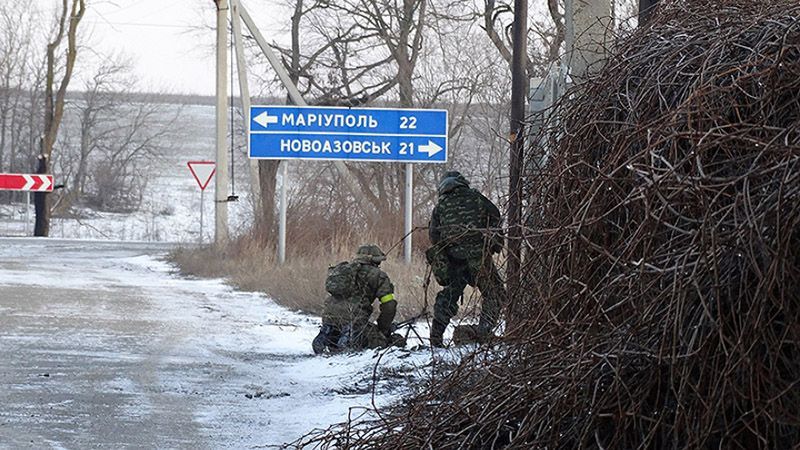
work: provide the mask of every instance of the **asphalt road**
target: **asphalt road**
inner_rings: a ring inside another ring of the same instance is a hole
[[[23,239],[0,239],[0,448],[244,448],[279,443],[298,435],[315,420],[313,415],[292,413],[309,410],[325,387],[304,382],[304,364],[314,364],[309,349],[305,348],[316,325],[313,319],[282,310],[262,297],[233,291],[217,281],[185,280],[164,270],[165,265],[145,255],[161,255],[169,249],[166,245]]]

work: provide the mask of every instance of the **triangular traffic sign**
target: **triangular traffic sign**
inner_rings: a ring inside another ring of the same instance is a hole
[[[215,162],[211,161],[189,161],[187,164],[191,172],[198,184],[201,190],[205,190],[209,183],[215,172]]]

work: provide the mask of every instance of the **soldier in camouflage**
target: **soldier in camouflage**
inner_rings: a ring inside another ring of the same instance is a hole
[[[501,216],[497,206],[475,189],[470,188],[467,180],[458,171],[450,171],[445,174],[438,187],[438,201],[433,211],[429,226],[429,235],[433,246],[425,253],[437,281],[443,288],[436,296],[433,321],[430,336],[431,346],[443,347],[443,334],[450,320],[458,312],[458,302],[466,285],[477,286],[483,297],[479,324],[476,331],[480,339],[489,336],[497,322],[500,310],[500,301],[506,297],[503,284],[491,256],[502,251],[503,241],[498,233],[491,233],[491,229],[498,229],[501,223]]]
[[[331,295],[326,299],[323,314],[323,324],[320,332],[311,345],[317,355],[327,349],[334,351],[350,349],[357,350],[381,347],[396,343],[397,335],[392,335],[392,322],[396,314],[397,304],[394,293],[394,287],[387,274],[378,267],[387,257],[376,245],[362,245],[357,251],[355,258],[349,265],[354,272],[354,287],[348,295]],[[377,326],[369,321],[373,311],[373,301],[378,299],[380,311],[377,321]]]

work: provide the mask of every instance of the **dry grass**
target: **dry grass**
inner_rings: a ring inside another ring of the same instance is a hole
[[[288,255],[286,264],[278,265],[273,249],[261,250],[250,237],[243,237],[221,251],[210,247],[177,249],[169,257],[180,269],[181,273],[192,276],[225,278],[233,286],[246,291],[263,292],[281,304],[292,309],[317,314],[321,312],[323,302],[327,295],[324,289],[324,282],[328,267],[340,261],[351,259],[360,243],[349,243],[342,240],[298,254]],[[394,284],[399,304],[398,321],[420,314],[427,302],[428,310],[432,311],[433,300],[439,288],[433,278],[425,290],[427,266],[423,255],[415,254],[413,265],[404,265],[399,251],[395,249],[381,267],[390,277]],[[381,245],[386,252],[392,245]],[[374,242],[367,239],[362,242]],[[471,298],[465,292],[465,298]]]

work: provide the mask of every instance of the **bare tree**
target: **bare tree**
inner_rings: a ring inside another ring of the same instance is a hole
[[[525,65],[529,76],[542,75],[549,64],[559,59],[565,36],[565,22],[563,10],[563,1],[557,0],[548,0],[533,6],[529,20],[528,39],[528,57]],[[482,5],[478,4],[471,0],[462,2],[464,8],[468,8],[472,10],[473,20],[479,21],[481,27],[495,48],[510,67],[512,56],[511,28],[513,21],[513,1],[503,0],[483,0]]]
[[[162,157],[175,132],[174,124],[183,110],[159,101],[159,94],[137,94],[137,83],[131,72],[130,61],[118,56],[104,59],[92,76],[86,80],[83,92],[69,103],[65,117],[65,128],[60,134],[59,143],[65,149],[52,159],[59,164],[61,177],[66,186],[53,210],[59,213],[65,212],[78,202],[100,210],[119,212],[130,212],[138,209],[142,199],[142,192],[150,176],[152,164]]]
[[[29,170],[26,163],[31,148],[28,144],[31,137],[41,132],[34,129],[39,117],[29,117],[30,113],[35,115],[39,102],[38,96],[31,94],[40,88],[41,73],[37,67],[31,65],[31,61],[35,61],[34,32],[37,16],[30,6],[2,3],[0,7],[0,171],[16,172],[22,164]],[[12,192],[4,191],[3,199],[11,198]]]
[[[128,100],[123,104],[117,103],[110,113],[105,128],[97,128],[93,144],[97,153],[91,161],[86,188],[84,195],[88,204],[96,209],[117,212],[132,212],[139,208],[152,164],[161,157],[174,132],[174,124],[181,112],[180,110],[170,110],[170,106],[157,103],[157,94],[134,98],[130,95],[122,97]]]
[[[470,149],[463,158],[453,157],[462,150],[451,151],[451,162],[473,168],[475,158],[486,157],[486,149],[495,147],[500,137],[493,133],[475,132],[478,121],[471,116],[475,113],[495,119],[503,116],[483,108],[488,104],[496,104],[506,90],[507,69],[498,61],[493,49],[485,45],[485,37],[476,26],[474,14],[460,14],[446,2],[348,0],[344,2],[315,2],[303,9],[303,1],[293,1],[292,46],[280,50],[286,66],[311,103],[330,105],[395,104],[406,107],[445,107],[451,110],[450,137],[451,149],[458,147],[462,136]],[[315,215],[325,210],[338,217],[347,216],[349,222],[370,224],[369,229],[380,223],[396,227],[395,234],[400,230],[400,201],[404,180],[402,165],[380,164],[348,164],[348,169],[357,181],[362,195],[372,207],[367,212],[338,188],[341,176],[333,170],[318,171],[310,164],[298,163],[294,178],[313,192],[307,194],[321,203],[317,209],[309,208]],[[435,181],[439,167],[420,165],[417,169],[415,209],[422,221],[435,196]],[[502,170],[501,158],[494,158],[498,165],[492,170]],[[476,139],[486,141],[485,145],[474,145]],[[306,181],[307,176],[314,176],[314,182]]]
[[[20,96],[19,88],[14,81],[21,67],[24,67],[25,40],[18,26],[24,16],[22,12],[14,10],[6,5],[0,5],[0,170],[2,170],[5,162],[7,138],[10,130],[9,123],[14,117],[12,112]]]
[[[85,0],[71,0],[71,6],[67,0],[62,0],[62,8],[55,36],[47,45],[44,120],[43,135],[41,139],[41,149],[38,160],[37,174],[46,174],[50,172],[50,162],[59,127],[63,116],[66,91],[72,76],[77,56],[77,31],[86,9]],[[34,229],[34,236],[48,236],[50,225],[50,213],[49,197],[47,193],[36,192],[34,199],[36,217]],[[56,88],[57,63],[60,59],[56,53],[60,50],[65,35],[68,41],[63,56],[63,71],[60,75],[61,80]]]
[[[316,0],[289,0],[287,4],[292,16],[290,33],[293,41],[286,47],[277,47],[292,78],[311,104],[359,106],[399,105],[403,107],[446,108],[450,111],[449,146],[449,164],[462,170],[477,184],[496,198],[504,196],[507,188],[501,180],[507,170],[507,131],[511,52],[509,32],[513,16],[509,1],[441,0],[346,0],[335,2]],[[293,165],[292,177],[304,190],[289,205],[293,212],[304,214],[305,219],[336,228],[335,223],[363,224],[363,229],[388,231],[397,238],[401,227],[401,202],[404,178],[401,164],[351,163],[347,165],[370,209],[361,207],[342,186],[341,175],[329,166],[301,162]],[[528,70],[531,75],[545,73],[548,64],[558,58],[564,37],[563,8],[557,0],[550,0],[535,10],[531,21]],[[424,223],[436,194],[435,185],[442,166],[420,165],[415,168],[415,223]],[[265,210],[274,199],[274,191],[262,185]],[[270,186],[274,186],[274,169],[269,175]]]
[[[78,163],[72,189],[78,196],[86,191],[87,174],[90,156],[105,142],[115,134],[116,129],[113,125],[122,111],[122,97],[127,93],[131,92],[133,82],[129,74],[131,67],[129,61],[117,59],[109,59],[100,66],[92,77],[85,82],[84,89],[80,103],[76,107],[79,116],[80,138],[78,149]]]
[[[331,105],[357,105],[372,101],[390,92],[396,87],[400,105],[410,107],[414,105],[413,77],[416,64],[421,53],[427,1],[419,0],[403,0],[384,2],[365,0],[349,0],[341,2],[316,2],[304,9],[302,0],[295,0],[293,4],[292,37],[292,48],[281,50],[293,78],[298,81],[304,91],[314,97],[313,103]],[[399,216],[399,200],[403,178],[400,165],[350,164],[349,170],[360,188],[363,196],[374,209],[364,212],[370,224]],[[310,41],[310,49],[303,46],[300,30],[303,18],[307,20],[310,33],[303,36]]]

